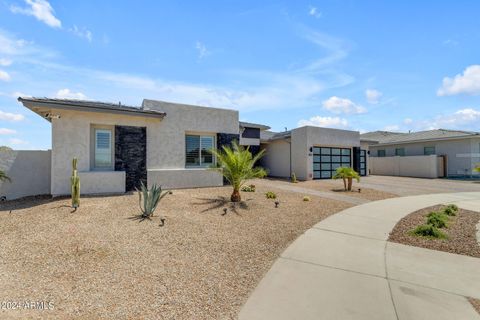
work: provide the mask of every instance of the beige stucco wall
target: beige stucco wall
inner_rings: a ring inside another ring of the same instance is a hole
[[[470,138],[466,139],[436,141],[400,144],[387,146],[370,145],[371,158],[376,157],[378,150],[385,150],[387,157],[395,155],[395,148],[405,148],[405,156],[415,156],[424,155],[424,147],[435,147],[436,153],[438,155],[447,155],[447,174],[452,175],[479,174],[473,171],[473,169],[480,161],[480,138]]]
[[[403,176],[411,177],[434,178],[441,176],[441,168],[438,167],[437,155],[429,155],[427,156],[406,156],[402,157],[398,156],[390,157],[370,157],[370,166],[371,174],[378,175]]]
[[[126,176],[124,171],[90,171],[88,172],[79,172],[80,179],[81,183],[81,194],[98,194],[121,193],[125,193],[125,180]]]
[[[5,196],[10,200],[26,196],[50,194],[50,173],[51,151],[0,151],[0,169],[4,171],[12,180],[11,182],[5,181],[0,183],[0,196]]]
[[[162,103],[151,100],[145,100],[143,104],[146,108],[163,111],[168,115],[163,119],[125,115],[74,111],[68,110],[55,110],[56,114],[60,115],[60,119],[52,119],[52,177],[51,194],[56,195],[68,194],[70,190],[69,178],[71,173],[71,161],[73,157],[78,157],[78,170],[82,172],[90,172],[90,125],[110,125],[143,126],[147,128],[147,170],[160,169],[174,169],[185,170],[185,146],[185,132],[205,134],[228,133],[239,134],[238,111],[174,104]],[[82,181],[82,187],[83,191],[102,189],[120,190],[120,185],[107,186],[115,181],[103,182],[101,173],[92,172],[87,181]],[[211,181],[215,181],[216,172],[201,173],[198,171],[191,174],[192,179],[201,179],[210,174]],[[121,178],[115,177],[116,183],[120,183]],[[162,181],[150,180],[160,185]],[[153,180],[162,176],[152,175]],[[92,184],[101,184],[95,187]]]
[[[154,183],[166,189],[187,188],[222,186],[223,184],[223,177],[218,170],[205,169],[201,168],[197,169],[187,168],[189,169],[158,169],[148,170],[148,182],[149,188]]]
[[[311,180],[313,177],[313,155],[310,151],[310,147],[316,146],[333,147],[344,147],[349,148],[360,146],[360,137],[359,132],[354,131],[326,128],[307,126],[292,130],[291,136],[292,142],[292,170],[300,180]]]
[[[261,166],[268,169],[268,175],[274,177],[290,177],[290,145],[289,140],[275,140],[267,144],[264,149],[266,150],[264,157],[261,160]]]

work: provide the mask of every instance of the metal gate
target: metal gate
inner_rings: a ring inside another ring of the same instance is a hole
[[[334,174],[337,168],[342,167],[351,167],[351,148],[318,147],[313,147],[313,179],[330,179]]]

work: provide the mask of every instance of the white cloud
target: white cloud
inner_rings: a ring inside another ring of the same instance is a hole
[[[202,42],[198,41],[197,41],[195,46],[198,51],[198,58],[200,59],[204,59],[202,58],[206,57],[211,54],[211,53]]]
[[[86,39],[88,42],[92,42],[93,38],[92,32],[89,30],[85,28],[79,29],[75,24],[72,28],[68,30],[78,37]]]
[[[9,144],[12,145],[27,145],[28,143],[28,142],[21,139],[16,138],[12,138],[10,139],[9,140]]]
[[[67,88],[63,89],[61,89],[56,93],[55,97],[61,99],[68,99],[83,100],[87,99],[87,96],[81,92],[74,92]]]
[[[12,60],[5,58],[0,58],[0,66],[8,66],[12,64]]]
[[[480,65],[471,65],[466,68],[462,74],[457,74],[454,78],[444,77],[442,85],[438,90],[436,95],[440,96],[454,95],[463,93],[467,94],[474,95],[480,94]]]
[[[322,13],[315,7],[311,6],[309,10],[309,15],[314,17],[316,18],[320,18],[322,15]]]
[[[25,0],[25,3],[29,6],[23,8],[16,6],[12,5],[10,8],[11,12],[16,13],[33,16],[38,20],[46,24],[51,27],[57,28],[61,28],[61,21],[55,17],[53,8],[48,1],[44,0]]]
[[[20,121],[24,120],[25,117],[21,114],[17,114],[0,111],[0,120],[13,121]]]
[[[379,91],[374,89],[368,89],[365,91],[365,95],[368,103],[373,104],[377,104],[382,95],[382,92]]]
[[[388,125],[384,127],[383,130],[386,131],[398,131],[400,130],[400,126],[398,125]]]
[[[367,110],[363,107],[354,103],[350,99],[340,98],[336,96],[333,96],[323,102],[323,108],[334,113],[338,114],[342,113],[349,114],[356,114],[365,113]]]
[[[348,127],[348,122],[346,119],[338,117],[329,117],[316,116],[312,117],[307,120],[301,120],[297,123],[299,127],[306,126],[316,126],[320,127],[339,128],[344,128]]]
[[[11,78],[8,72],[1,70],[0,71],[0,80],[3,81],[10,81]]]
[[[409,118],[405,118],[403,121],[403,123],[409,125],[407,124],[412,124],[413,123],[413,119]]]
[[[16,132],[15,130],[4,128],[0,128],[0,135],[8,135],[15,134]]]

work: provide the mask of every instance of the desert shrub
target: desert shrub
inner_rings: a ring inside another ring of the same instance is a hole
[[[458,207],[454,204],[450,204],[444,208],[442,212],[447,215],[450,216],[455,216],[458,211]]]
[[[447,215],[442,212],[430,212],[427,217],[427,224],[429,224],[437,228],[442,228],[447,227],[448,217]]]
[[[241,190],[241,191],[246,192],[255,192],[256,190],[256,189],[255,185],[251,184],[253,185],[247,185],[242,187]]]
[[[412,235],[426,237],[439,239],[443,239],[447,238],[446,234],[445,234],[437,228],[434,226],[430,224],[426,224],[424,225],[420,225],[410,232]]]
[[[304,196],[303,199],[303,201],[307,201],[305,202],[311,201],[311,198],[308,196]]]
[[[291,175],[291,182],[293,183],[297,183],[298,181],[295,173],[293,172]]]
[[[267,191],[265,195],[267,199],[276,199],[276,197],[277,197],[275,193],[271,191]]]
[[[139,204],[141,211],[141,217],[144,219],[150,219],[154,212],[157,207],[160,200],[171,192],[162,192],[162,188],[157,186],[155,183],[149,190],[141,181],[141,189],[137,191],[139,195]]]

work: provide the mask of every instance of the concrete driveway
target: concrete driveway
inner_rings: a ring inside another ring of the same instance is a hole
[[[379,190],[403,196],[425,194],[427,194],[461,192],[469,192],[476,191],[480,192],[480,181],[460,181],[444,179],[428,179],[404,177],[384,176],[369,176],[367,177],[362,177],[361,182],[355,186],[357,186]],[[319,180],[319,183],[331,183],[333,181]]]
[[[469,303],[466,297],[480,298],[480,259],[438,251],[387,242],[388,234],[399,220],[413,211],[436,204],[453,203],[466,209],[480,211],[480,192],[470,192],[403,197],[371,202],[347,209],[320,222],[297,239],[281,256],[262,280],[240,312],[240,320],[271,319],[342,319],[371,320],[452,319],[479,320],[480,316]]]

